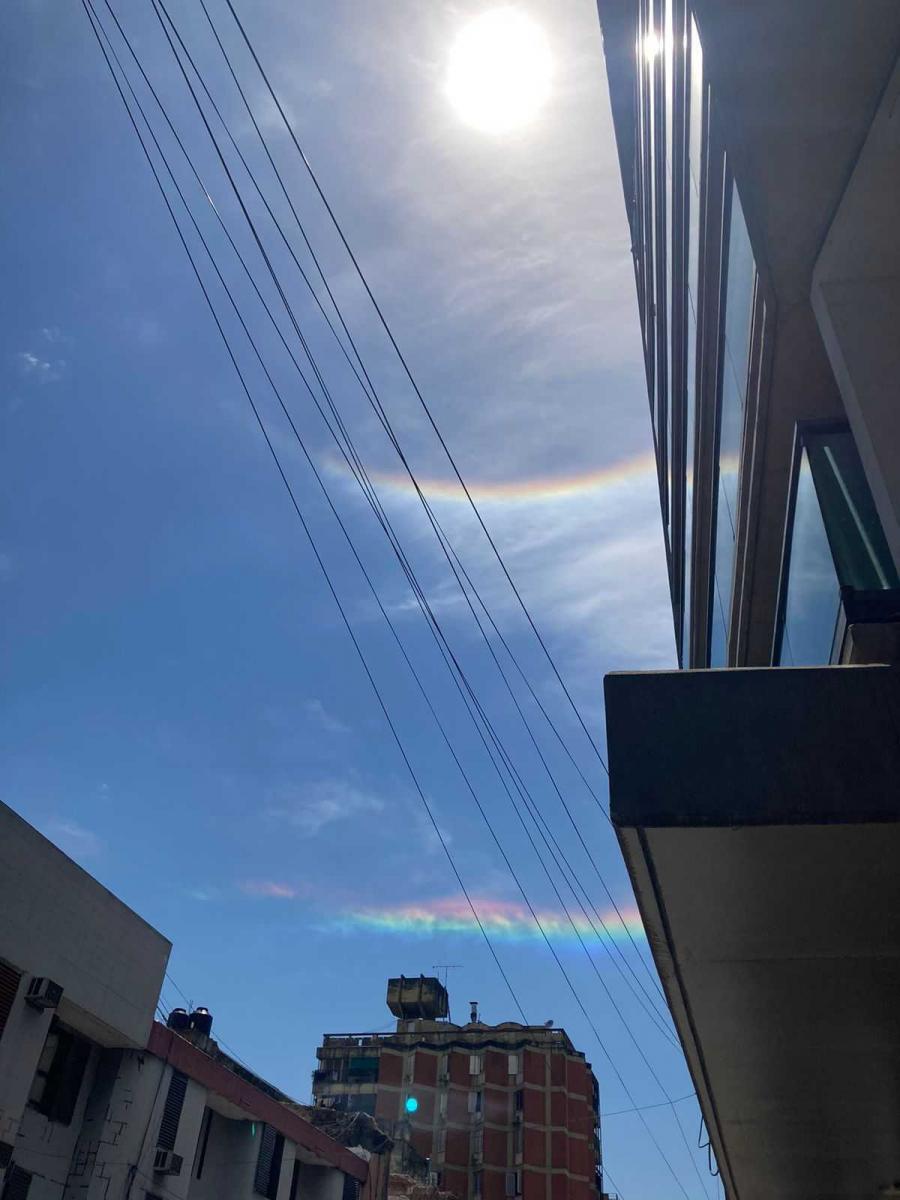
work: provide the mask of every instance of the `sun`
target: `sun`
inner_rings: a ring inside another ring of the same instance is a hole
[[[471,21],[460,31],[451,49],[447,71],[446,92],[455,110],[466,123],[488,134],[502,134],[527,125],[535,118],[549,96],[552,74],[552,60],[548,44],[539,25],[515,7],[502,7],[487,11]]]

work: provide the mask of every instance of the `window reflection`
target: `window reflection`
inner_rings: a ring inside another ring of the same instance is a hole
[[[687,256],[686,337],[685,472],[684,585],[682,624],[682,665],[690,665],[691,596],[692,576],[694,457],[694,447],[697,394],[697,329],[699,257],[701,159],[703,136],[703,69],[702,50],[696,25],[692,16],[690,22],[688,112],[688,173],[687,206],[688,239]]]
[[[727,653],[728,616],[731,608],[737,515],[739,459],[744,422],[749,364],[751,319],[756,273],[752,250],[736,185],[731,185],[724,324],[724,338],[719,419],[719,447],[714,576],[718,597],[713,599],[725,626],[725,638],[714,638],[709,661],[712,666],[725,665]]]
[[[847,590],[863,592],[884,591],[900,587],[900,580],[893,562],[850,430],[843,428],[804,434],[797,476],[792,526],[790,531],[782,631],[776,661],[786,665],[820,665],[835,661],[840,653],[837,633],[842,627]]]

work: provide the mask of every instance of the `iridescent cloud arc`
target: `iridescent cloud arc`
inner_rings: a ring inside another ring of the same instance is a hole
[[[380,907],[366,906],[346,911],[329,922],[329,927],[346,932],[366,931],[372,933],[418,937],[444,936],[481,937],[478,925],[464,897],[449,897],[405,905]],[[542,935],[526,906],[512,902],[474,897],[474,904],[484,928],[493,939],[517,943],[542,940]],[[557,940],[576,942],[578,934],[587,939],[595,936],[591,923],[580,913],[572,913],[572,924],[563,912],[555,910],[538,910],[537,915],[548,937]],[[599,912],[610,938],[619,943],[645,936],[636,907],[621,907],[624,924],[613,910]],[[591,913],[594,925],[602,936],[606,936],[597,916]]]
[[[547,476],[524,479],[468,482],[469,491],[476,503],[536,503],[577,498],[589,493],[602,491],[633,482],[639,482],[653,477],[656,469],[652,455],[642,455],[601,468],[569,475]],[[465,494],[456,480],[447,478],[419,477],[419,484],[424,494],[432,499],[467,503]],[[371,471],[370,475],[375,486],[396,494],[414,495],[415,491],[408,477],[400,473]],[[334,462],[329,465],[336,473],[348,475],[347,470]]]

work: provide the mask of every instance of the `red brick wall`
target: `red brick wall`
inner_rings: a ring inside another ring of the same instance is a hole
[[[505,1086],[509,1083],[508,1066],[508,1054],[489,1049],[485,1054],[485,1079],[487,1083]]]
[[[418,1090],[413,1087],[408,1090],[409,1094],[414,1094],[418,1102],[418,1108],[415,1117],[416,1124],[432,1125],[434,1120],[435,1102],[436,1092],[424,1090]],[[404,1101],[408,1092],[403,1092]]]
[[[550,1058],[551,1085],[555,1086],[564,1087],[566,1084],[566,1056],[562,1053],[558,1051],[551,1053]]]
[[[540,1052],[526,1049],[524,1053],[524,1078],[526,1083],[533,1083],[543,1087],[545,1083],[546,1060],[544,1054]]]
[[[484,1087],[483,1106],[484,1118],[486,1122],[501,1123],[505,1124],[509,1122],[511,1098],[508,1092],[495,1087]]]
[[[379,1065],[379,1083],[382,1083],[400,1087],[402,1080],[404,1055],[382,1048]]]
[[[527,1170],[523,1170],[522,1174],[523,1178],[523,1196],[524,1200],[546,1200],[546,1178],[544,1174]]]
[[[410,1141],[414,1149],[424,1157],[430,1158],[432,1154],[432,1135],[431,1130],[413,1128],[410,1133]]]
[[[524,1119],[526,1123],[538,1124],[544,1124],[546,1119],[545,1114],[545,1092],[525,1087],[524,1094]]]
[[[448,1091],[448,1097],[447,1120],[452,1123],[465,1123],[469,1122],[468,1103],[468,1092],[451,1087]]]
[[[417,1049],[415,1053],[414,1070],[414,1082],[436,1087],[437,1078],[438,1056],[433,1052]]]
[[[391,1092],[380,1090],[377,1094],[375,1115],[391,1121],[395,1120],[399,1118],[399,1111],[400,1097],[399,1093]]]
[[[505,1183],[506,1171],[484,1171],[482,1177],[482,1186],[483,1200],[506,1200]]]
[[[449,1164],[457,1164],[468,1165],[469,1155],[469,1130],[460,1130],[448,1128],[446,1140],[445,1161]]]
[[[566,1063],[566,1087],[569,1092],[586,1096],[590,1094],[590,1089],[588,1085],[586,1064],[582,1061],[569,1058]]]
[[[534,1129],[526,1127],[524,1131],[524,1138],[523,1153],[524,1163],[542,1167],[546,1165],[547,1145],[546,1132],[542,1129]]]
[[[484,1160],[486,1164],[506,1167],[508,1160],[508,1135],[506,1129],[493,1129],[485,1126],[483,1137]]]
[[[569,1150],[568,1145],[569,1139],[564,1130],[556,1130],[551,1133],[551,1165],[555,1168],[566,1168],[569,1164]]]
[[[562,1128],[567,1127],[567,1100],[565,1092],[552,1092],[550,1096],[550,1121],[551,1125]]]
[[[465,1200],[468,1190],[468,1175],[467,1170],[455,1169],[451,1167],[446,1167],[443,1172],[442,1189],[451,1192],[462,1200]]]
[[[451,1082],[468,1087],[471,1079],[469,1068],[470,1055],[466,1052],[455,1050],[449,1054],[449,1071]]]

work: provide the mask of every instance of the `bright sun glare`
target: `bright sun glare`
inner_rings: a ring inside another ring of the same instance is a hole
[[[474,19],[461,30],[451,50],[447,76],[447,94],[456,111],[465,122],[484,132],[500,134],[528,124],[537,114],[549,96],[552,71],[551,54],[542,30],[534,21],[513,7],[503,7],[487,11]]]

